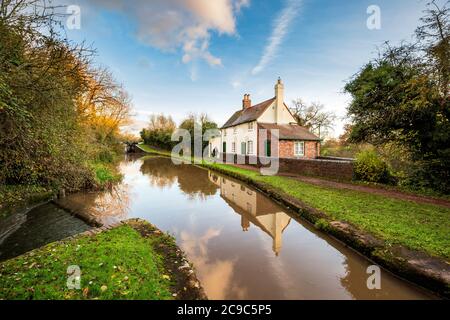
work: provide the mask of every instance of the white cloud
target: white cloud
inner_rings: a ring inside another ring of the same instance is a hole
[[[234,89],[240,88],[242,85],[243,84],[239,81],[233,81],[232,80],[231,85]]]
[[[287,0],[285,6],[278,16],[274,22],[274,28],[272,33],[264,50],[264,52],[258,64],[252,69],[252,74],[255,75],[263,71],[266,67],[274,58],[278,52],[279,48],[288,32],[290,26],[292,22],[297,16],[300,10],[302,0]]]
[[[221,66],[222,62],[220,58],[212,54],[209,49],[211,35],[214,31],[219,34],[236,35],[236,16],[242,9],[250,4],[250,0],[136,0],[132,1],[126,0],[90,0],[89,2],[108,9],[120,12],[137,22],[137,36],[142,42],[165,51],[182,51],[182,63],[189,63],[195,60],[204,60],[211,66]]]
[[[237,12],[240,12],[242,8],[250,6],[250,0],[237,0],[234,5],[235,5],[235,8]]]

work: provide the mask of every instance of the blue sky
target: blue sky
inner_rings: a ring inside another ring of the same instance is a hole
[[[343,118],[350,98],[342,93],[344,82],[353,75],[370,59],[376,56],[377,46],[388,40],[394,43],[404,40],[410,40],[425,7],[425,1],[420,0],[193,0],[77,0],[69,4],[78,4],[81,9],[81,29],[68,31],[69,38],[76,41],[83,40],[97,48],[96,63],[109,67],[119,81],[123,83],[132,96],[137,129],[141,128],[151,113],[170,113],[177,122],[190,112],[207,112],[213,120],[222,125],[232,113],[241,107],[241,101],[244,93],[251,93],[254,104],[274,96],[273,87],[279,75],[285,83],[287,103],[296,98],[302,98],[308,102],[319,101]],[[367,8],[371,5],[377,5],[381,10],[381,30],[371,30],[367,29]],[[341,134],[343,121],[337,121],[334,135]]]

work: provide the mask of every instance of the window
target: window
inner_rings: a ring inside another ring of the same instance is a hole
[[[248,123],[248,129],[249,131],[253,131],[254,127],[254,123],[253,122],[249,122],[251,123]]]
[[[248,155],[252,155],[254,153],[253,146],[253,141],[249,141],[247,145],[248,151]]]
[[[297,141],[295,142],[294,151],[294,155],[298,157],[303,157],[305,154],[305,143],[303,142]]]
[[[234,127],[234,134],[237,134],[238,129],[236,128],[238,127]]]
[[[271,142],[270,140],[266,140],[265,147],[265,153],[266,157],[271,157]]]
[[[234,141],[232,144],[232,153],[236,153],[236,144]]]
[[[244,142],[242,142],[241,145],[241,155],[246,155],[247,147],[246,143]]]
[[[223,142],[223,152],[224,154],[227,153],[227,146],[226,142]]]
[[[227,135],[227,129],[224,129],[224,137],[228,136]]]

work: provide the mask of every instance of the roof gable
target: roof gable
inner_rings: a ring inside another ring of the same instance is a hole
[[[283,124],[286,124],[297,123],[297,122],[291,111],[288,106],[284,102],[283,104],[283,108],[284,110],[280,113],[282,118],[278,119],[278,116],[275,104],[273,108],[268,108],[257,118],[258,122],[265,123],[275,123],[278,121]]]

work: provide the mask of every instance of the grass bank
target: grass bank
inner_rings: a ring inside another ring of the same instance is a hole
[[[0,219],[10,213],[25,207],[52,199],[61,191],[56,187],[36,185],[0,185]],[[90,188],[100,190],[109,188],[113,184],[120,182],[122,175],[118,172],[117,165],[119,157],[117,157],[111,160],[105,161],[98,160],[87,163],[87,166],[91,172],[90,183],[89,182]]]
[[[287,194],[328,215],[331,219],[348,222],[364,231],[371,233],[377,237],[386,241],[391,245],[399,244],[414,250],[423,251],[430,255],[450,259],[450,238],[447,233],[450,228],[450,209],[434,205],[422,204],[375,195],[362,192],[321,187],[301,182],[292,178],[275,176],[263,176],[256,172],[221,164],[211,164],[211,168],[230,172],[242,177],[266,184]]]
[[[254,186],[278,201],[298,211],[301,216],[313,223],[319,228],[349,245],[377,263],[399,275],[434,291],[446,297],[450,297],[449,265],[450,253],[450,238],[447,233],[450,228],[450,209],[432,204],[423,204],[360,191],[318,186],[287,177],[273,176],[263,176],[258,172],[239,168],[229,165],[202,162],[203,167],[231,176]],[[141,146],[144,151],[156,153],[168,157],[169,152],[155,150],[147,146]]]
[[[362,192],[322,187],[300,182],[291,178],[262,176],[258,172],[242,169],[227,165],[203,163],[203,167],[234,177],[256,187],[280,202],[298,211],[300,215],[316,225],[316,227],[344,242],[374,261],[398,275],[433,291],[446,298],[450,298],[450,268],[449,264],[450,248],[450,239],[447,234],[450,229],[450,209],[443,207],[394,199]]]
[[[96,188],[103,189],[108,187],[118,182],[122,179],[122,175],[118,171],[115,164],[111,162],[103,162],[97,161],[95,162],[90,162],[89,166],[93,172],[96,185]]]
[[[85,235],[48,245],[25,255],[0,264],[0,299],[17,300],[69,299],[76,300],[87,300],[91,299],[114,300],[134,299],[141,300],[166,300],[178,297],[176,284],[177,280],[169,259],[178,259],[181,266],[181,258],[178,253],[173,239],[143,222],[134,223],[120,226],[111,230],[92,235]],[[81,286],[79,290],[70,290],[67,286],[68,277],[67,272],[68,266],[79,266],[81,271]]]

